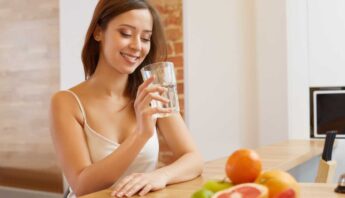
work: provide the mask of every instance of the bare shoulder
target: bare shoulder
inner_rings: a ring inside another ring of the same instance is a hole
[[[51,103],[52,105],[56,105],[60,107],[70,107],[75,105],[76,101],[76,99],[70,91],[72,91],[74,94],[79,95],[79,93],[83,92],[85,82],[83,82],[67,90],[65,90],[59,91],[53,94],[51,98]]]
[[[73,95],[70,93],[66,91],[59,91],[55,93],[54,93],[51,98],[51,103],[52,107],[58,107],[60,108],[66,106],[71,106],[69,105],[73,104]]]
[[[59,115],[66,117],[73,117],[78,120],[78,122],[82,123],[83,118],[79,108],[78,105],[76,98],[70,92],[66,91],[58,91],[52,95],[51,100],[50,106],[51,114],[53,114],[53,117],[59,116],[60,117]]]

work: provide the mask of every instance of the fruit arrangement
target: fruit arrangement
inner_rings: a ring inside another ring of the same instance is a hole
[[[212,180],[205,183],[201,189],[192,194],[192,198],[299,198],[300,187],[294,178],[287,172],[279,170],[274,170],[262,171],[262,163],[259,156],[255,151],[248,149],[239,149],[230,155],[225,166],[225,172],[229,181],[224,180],[220,181]]]

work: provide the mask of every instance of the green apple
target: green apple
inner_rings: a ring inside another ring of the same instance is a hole
[[[203,186],[204,189],[207,189],[215,193],[222,190],[229,188],[233,186],[234,185],[230,183],[225,181],[221,181],[209,180],[211,181],[207,181]]]
[[[193,193],[192,198],[211,198],[214,193],[212,191],[202,188],[197,191]]]

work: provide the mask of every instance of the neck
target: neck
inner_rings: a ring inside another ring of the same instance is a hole
[[[95,91],[99,94],[116,98],[122,98],[127,97],[126,94],[126,88],[128,81],[128,74],[122,74],[120,73],[115,69],[108,65],[106,65],[106,63],[100,59],[98,63],[97,68],[95,72],[89,80],[88,80],[91,86],[93,86]]]

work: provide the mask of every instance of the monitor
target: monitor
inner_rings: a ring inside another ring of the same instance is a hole
[[[310,134],[312,138],[321,138],[325,137],[327,131],[337,131],[337,138],[345,138],[345,89],[342,87],[323,87],[321,88],[310,88],[310,103],[311,101],[310,110]]]

